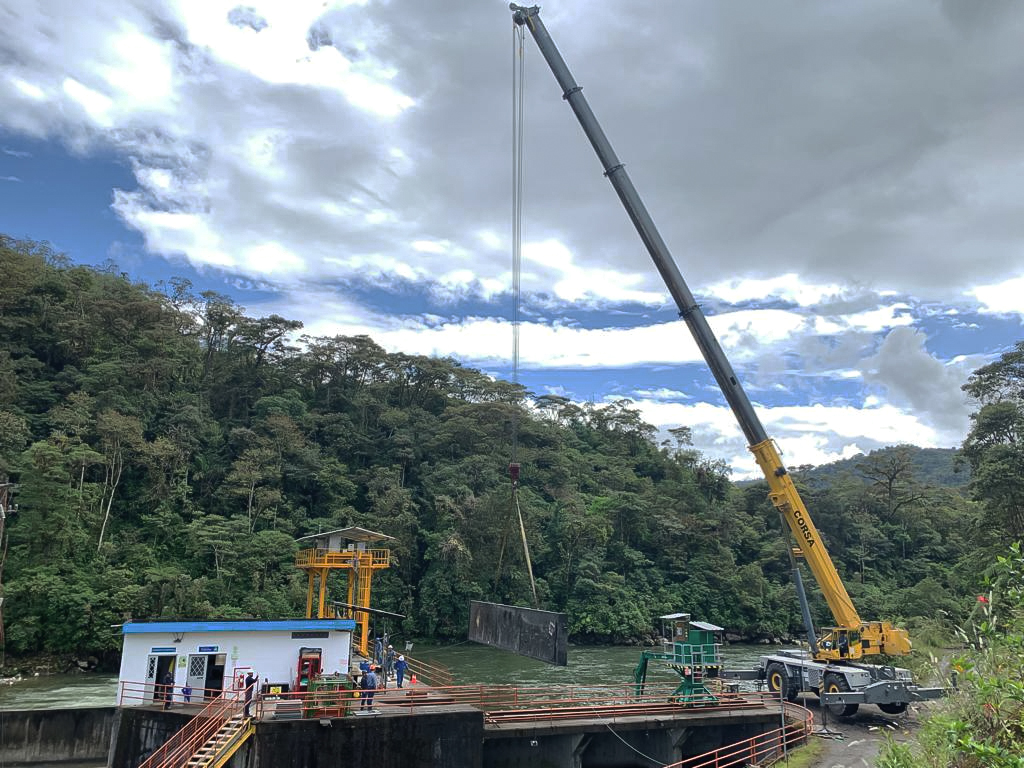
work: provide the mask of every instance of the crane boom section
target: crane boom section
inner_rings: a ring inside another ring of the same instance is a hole
[[[526,7],[511,3],[513,21],[529,30],[562,90],[563,99],[567,101],[604,168],[604,175],[608,178],[652,259],[742,430],[753,453],[768,482],[772,501],[782,513],[824,595],[838,626],[837,632],[852,632],[862,640],[849,648],[858,656],[864,653],[897,652],[910,646],[905,631],[892,628],[887,622],[862,623],[795,486],[715,336],[631,180],[539,16],[539,6]],[[843,633],[843,641],[849,641],[849,635]]]
[[[665,283],[726,399],[737,418],[750,446],[761,443],[768,437],[752,406],[686,283],[623,165],[619,160],[584,96],[539,17],[539,7],[526,8],[511,3],[514,21],[528,28],[563,91],[563,98],[568,102],[603,166],[605,175],[613,186]]]
[[[862,622],[806,508],[772,441],[767,440],[750,448],[769,485],[771,501],[781,513],[798,544],[800,553],[812,571],[838,626],[851,629],[858,629]]]

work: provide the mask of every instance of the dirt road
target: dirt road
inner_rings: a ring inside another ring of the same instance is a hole
[[[912,740],[918,719],[918,712],[914,706],[901,716],[882,715],[875,706],[862,706],[855,718],[845,719],[825,718],[815,696],[806,696],[802,704],[814,713],[816,735],[811,738],[824,744],[824,751],[814,764],[815,768],[870,768],[875,765],[875,758],[887,737],[899,742]]]

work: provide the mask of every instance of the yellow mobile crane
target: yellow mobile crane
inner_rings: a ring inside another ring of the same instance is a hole
[[[925,689],[913,684],[910,671],[886,665],[859,664],[856,660],[876,654],[903,655],[912,651],[907,632],[886,621],[863,621],[858,614],[816,528],[773,441],[768,436],[744,390],[629,177],[540,18],[538,6],[527,7],[511,3],[513,23],[530,32],[602,164],[603,169],[640,236],[747,439],[748,444],[769,485],[771,500],[797,541],[792,555],[805,559],[825,597],[837,625],[816,636],[799,569],[794,559],[792,571],[811,651],[783,653],[763,657],[757,675],[768,682],[769,688],[792,700],[800,690],[814,690],[836,714],[852,715],[860,703],[876,703],[885,712],[894,714],[904,711],[910,701],[940,697],[943,689]]]

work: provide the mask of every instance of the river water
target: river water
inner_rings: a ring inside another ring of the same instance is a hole
[[[570,646],[568,650],[568,666],[559,667],[472,643],[465,643],[454,646],[414,646],[411,655],[429,662],[438,662],[450,668],[457,684],[572,685],[605,685],[627,683],[633,681],[633,671],[640,658],[641,648],[625,646]],[[756,664],[759,655],[766,652],[765,646],[745,645],[733,645],[723,649],[724,664],[730,668],[746,668]],[[647,676],[653,680],[665,674],[667,679],[676,679],[675,672],[652,662]]]
[[[443,664],[452,670],[456,684],[575,685],[625,684],[632,680],[633,670],[640,658],[640,649],[636,647],[603,646],[599,647],[569,646],[567,667],[557,667],[478,644],[466,642],[456,645],[438,646],[416,643],[409,655],[432,663]],[[18,682],[0,685],[0,710],[13,710],[113,706],[117,699],[117,675],[82,673],[73,675],[58,675],[27,678]],[[748,668],[755,665],[760,654],[777,650],[761,645],[730,645],[723,649],[724,665],[729,668]],[[652,662],[648,675],[649,680],[676,679],[671,671]]]

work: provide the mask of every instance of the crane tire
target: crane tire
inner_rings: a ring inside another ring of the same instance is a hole
[[[836,673],[825,673],[821,690],[825,693],[845,692],[851,690],[844,676]],[[835,717],[851,717],[858,711],[859,705],[855,703],[853,704],[832,704],[826,705],[828,712]]]
[[[797,696],[798,690],[797,686],[794,686],[791,681],[784,665],[779,663],[772,663],[767,667],[766,676],[768,686],[768,690],[774,694],[781,694],[782,697],[791,702],[795,700]]]

